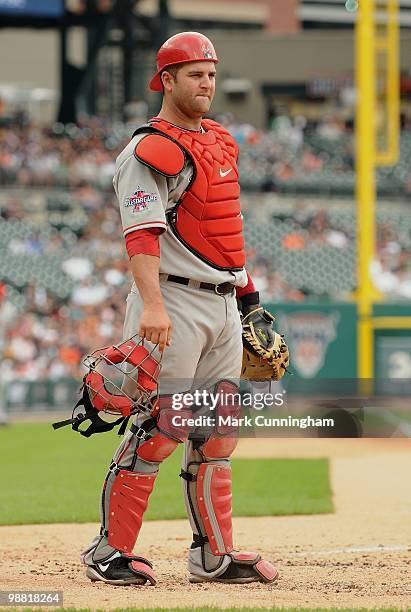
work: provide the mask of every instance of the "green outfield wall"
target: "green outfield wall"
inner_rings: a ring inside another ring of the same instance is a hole
[[[268,309],[275,314],[277,321],[277,329],[286,336],[292,358],[292,369],[294,376],[307,379],[320,378],[355,378],[357,370],[356,329],[356,305],[349,303],[330,303],[316,304],[267,304]]]

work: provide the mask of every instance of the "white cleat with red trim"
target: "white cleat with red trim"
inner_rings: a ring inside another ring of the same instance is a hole
[[[190,574],[189,579],[190,583],[216,582],[238,584],[242,584],[256,582],[272,583],[278,578],[279,572],[270,562],[263,560],[258,553],[233,551],[230,555],[231,561],[222,574],[210,578],[193,574]]]

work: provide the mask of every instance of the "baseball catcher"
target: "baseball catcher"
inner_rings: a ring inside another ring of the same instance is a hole
[[[215,408],[216,422],[207,431],[193,432],[188,418],[204,408],[186,404],[178,411],[180,426],[174,422],[173,394],[197,389],[198,381],[207,381],[203,386],[217,394],[235,396],[241,372],[243,350],[241,321],[236,299],[240,299],[248,361],[242,375],[281,379],[289,358],[283,340],[272,330],[272,319],[259,305],[259,298],[246,267],[237,162],[239,147],[234,137],[218,122],[205,118],[213,99],[218,58],[212,42],[199,32],[183,32],[169,38],[158,51],[156,72],[150,82],[150,90],[161,93],[164,100],[159,114],[135,129],[130,141],[117,157],[113,184],[118,200],[126,248],[134,281],[127,299],[123,336],[128,339],[138,332],[149,352],[145,363],[162,358],[157,391],[149,394],[156,368],[146,368],[146,378],[137,376],[143,400],[132,389],[136,376],[111,390],[107,380],[97,388],[89,384],[87,396],[96,411],[111,404],[120,408],[121,417],[133,415],[133,423],[112,459],[101,496],[101,529],[81,555],[89,579],[117,585],[156,583],[150,562],[132,554],[161,463],[183,442],[184,450],[181,473],[184,497],[193,538],[188,551],[188,569],[190,582],[271,583],[279,576],[275,567],[256,552],[237,552],[233,543],[230,458],[238,442],[238,430],[229,424],[241,407],[220,402]],[[143,351],[136,360],[126,359],[125,370],[139,368]],[[101,374],[96,363],[93,371]],[[135,403],[143,401],[145,409]],[[180,388],[172,388],[176,380]]]

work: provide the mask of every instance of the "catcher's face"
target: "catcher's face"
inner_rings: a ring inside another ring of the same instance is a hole
[[[192,118],[202,117],[208,112],[215,93],[215,80],[216,72],[215,63],[210,61],[201,61],[182,64],[175,75],[168,72],[163,73],[163,78],[164,92],[169,103],[186,116]]]

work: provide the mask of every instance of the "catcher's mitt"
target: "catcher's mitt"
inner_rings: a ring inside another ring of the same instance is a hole
[[[273,323],[275,319],[270,312],[259,306],[244,316],[242,320],[243,357],[241,378],[252,380],[280,380],[284,375],[289,364],[289,355],[288,348],[283,337],[273,329]]]

